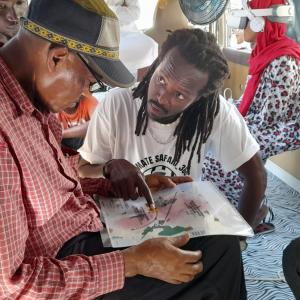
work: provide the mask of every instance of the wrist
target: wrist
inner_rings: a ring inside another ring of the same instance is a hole
[[[133,246],[126,249],[121,251],[121,252],[123,256],[124,264],[124,271],[125,277],[132,277],[138,274],[138,271],[136,262],[138,261],[136,257],[135,250],[135,246]]]

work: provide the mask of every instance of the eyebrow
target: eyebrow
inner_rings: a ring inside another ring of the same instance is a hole
[[[176,79],[172,79],[177,81],[179,86],[179,90],[181,90],[183,94],[185,94],[190,95],[191,93],[190,94],[190,89],[191,89],[193,85],[188,83],[183,86],[181,82],[179,81],[181,80],[179,80],[175,78]],[[160,72],[164,78],[166,78],[168,81],[168,75],[162,70],[160,70]]]

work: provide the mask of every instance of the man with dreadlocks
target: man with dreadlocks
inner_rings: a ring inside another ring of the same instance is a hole
[[[234,107],[218,95],[224,78],[228,75],[227,63],[213,36],[199,29],[183,29],[173,32],[162,46],[161,53],[143,80],[134,91],[127,89],[114,89],[98,108],[91,121],[83,147],[79,150],[82,158],[79,170],[81,176],[99,176],[101,172],[113,182],[117,195],[126,198],[133,198],[137,197],[134,185],[124,179],[126,174],[140,171],[144,174],[160,172],[166,175],[189,175],[195,179],[201,178],[202,161],[206,153],[211,152],[227,170],[237,169],[247,182],[240,200],[239,210],[247,221],[252,224],[264,194],[266,181],[264,168],[258,153],[259,146],[250,134],[243,119]],[[130,165],[127,160],[135,165]]]

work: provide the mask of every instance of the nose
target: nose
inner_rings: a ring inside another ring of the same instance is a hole
[[[165,88],[161,87],[158,92],[157,97],[158,102],[163,106],[165,106],[168,102],[168,93]]]
[[[7,21],[13,24],[17,24],[18,22],[18,17],[16,11],[14,7],[11,7],[7,9],[7,13],[6,17]]]

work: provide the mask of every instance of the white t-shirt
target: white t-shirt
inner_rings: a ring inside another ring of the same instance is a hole
[[[175,129],[178,121],[171,124],[164,125],[149,119],[147,131],[145,135],[136,136],[135,131],[138,111],[141,103],[141,99],[133,99],[131,89],[123,89],[117,88],[110,91],[104,100],[100,102],[91,119],[83,146],[78,150],[84,159],[92,164],[99,164],[104,163],[111,159],[126,159],[141,169],[144,174],[159,173],[169,176],[174,175],[189,175],[196,179],[200,177],[202,173],[202,163],[206,153],[210,152],[223,166],[228,171],[236,169],[247,161],[259,150],[259,146],[248,130],[247,126],[242,117],[233,105],[227,102],[224,98],[220,96],[220,110],[215,119],[212,131],[206,143],[202,145],[201,152],[201,160],[198,164],[198,157],[196,153],[192,159],[190,175],[186,169],[190,154],[186,150],[177,164],[172,163],[175,151],[176,136],[173,135]]]

